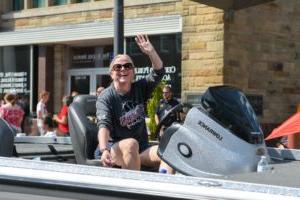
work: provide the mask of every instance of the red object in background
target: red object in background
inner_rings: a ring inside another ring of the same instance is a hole
[[[289,135],[287,141],[288,139],[288,143],[287,145],[289,149],[300,149],[300,134],[292,134],[294,135]]]
[[[267,138],[264,139],[267,140],[273,139],[279,137],[291,135],[298,133],[300,133],[300,112],[297,112],[297,113],[293,115],[281,124],[279,127],[275,128]]]

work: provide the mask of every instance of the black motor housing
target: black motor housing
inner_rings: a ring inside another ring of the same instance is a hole
[[[256,117],[255,113],[252,107],[243,92],[236,88],[228,86],[216,86],[208,88],[201,98],[201,107],[208,112],[209,116],[216,120],[223,126],[231,131],[235,135],[249,143],[254,144],[262,144],[264,136]]]

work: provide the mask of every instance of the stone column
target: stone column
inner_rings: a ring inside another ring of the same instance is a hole
[[[10,0],[4,0],[0,1],[0,14],[2,14],[11,10],[12,8],[12,4]],[[1,22],[1,17],[0,20]]]
[[[55,90],[54,103],[54,112],[58,112],[61,106],[61,102],[62,98],[66,93],[65,91],[65,87],[67,83],[67,73],[68,63],[68,50],[67,46],[63,45],[55,45],[54,50],[54,67],[53,65],[54,70],[54,74],[53,83]]]
[[[202,4],[189,0],[182,0],[182,15],[183,19],[182,36],[182,63],[181,67],[182,71],[182,91],[188,91],[181,94],[184,101],[189,93],[199,94],[205,90],[210,85],[222,85],[223,81],[224,53],[224,11],[219,9]]]
[[[38,93],[39,93],[44,90],[49,91],[50,93],[50,97],[47,108],[49,112],[53,113],[53,91],[54,93],[53,86],[53,77],[54,73],[53,72],[54,52],[53,47],[49,46],[39,46],[38,57]]]
[[[24,10],[26,10],[32,8],[32,0],[24,0]]]

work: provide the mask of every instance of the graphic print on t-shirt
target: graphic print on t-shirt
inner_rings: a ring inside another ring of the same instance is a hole
[[[120,122],[121,126],[126,127],[129,129],[132,129],[137,125],[144,121],[145,118],[144,107],[142,104],[138,104],[134,102],[130,101],[125,101],[122,105],[122,115],[120,118]]]

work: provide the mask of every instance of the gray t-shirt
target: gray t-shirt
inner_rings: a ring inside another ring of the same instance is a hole
[[[123,139],[130,138],[134,138],[141,143],[147,142],[148,140],[145,121],[145,105],[147,101],[151,96],[152,91],[153,91],[158,83],[162,78],[164,74],[164,68],[160,70],[153,70],[148,76],[133,83],[132,83],[130,92],[123,94],[119,94],[116,90],[112,84],[104,90],[98,98],[96,104],[98,124],[99,129],[104,127],[110,130],[110,135],[113,140],[113,142],[117,142]]]

